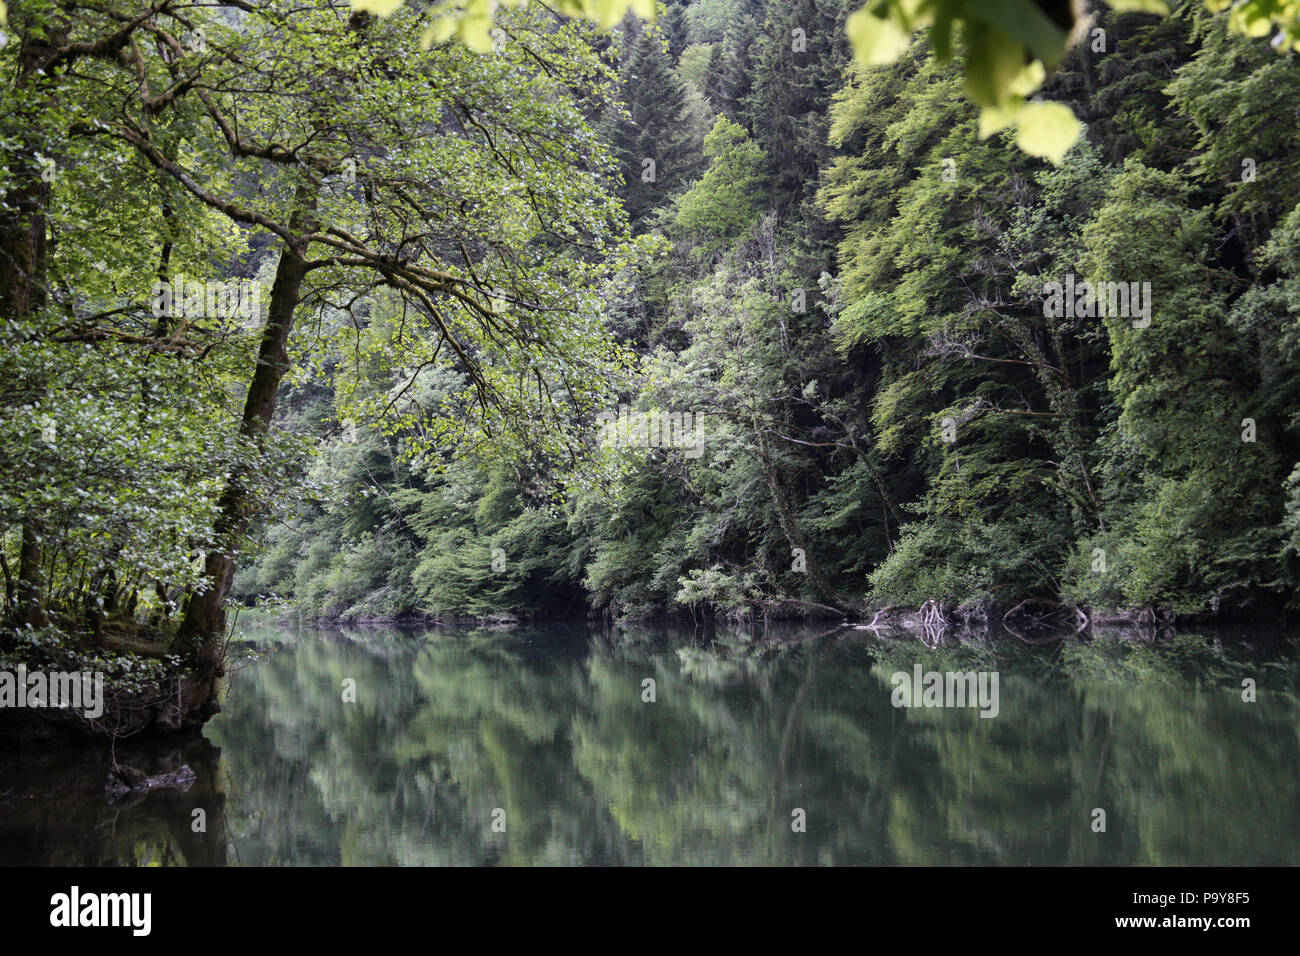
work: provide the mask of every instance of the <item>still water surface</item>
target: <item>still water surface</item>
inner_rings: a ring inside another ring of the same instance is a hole
[[[235,637],[247,657],[232,676],[224,711],[191,742],[120,741],[117,757],[152,774],[188,761],[200,778],[187,794],[156,793],[111,805],[102,794],[108,747],[43,754],[0,754],[0,861],[12,864],[370,865],[375,864],[1139,865],[1300,864],[1300,640],[1210,632],[1097,634],[1090,638],[965,637],[820,629],[772,632],[599,631],[575,624],[505,630],[325,631],[245,624]],[[998,716],[982,720],[975,708],[894,708],[892,674],[922,670],[998,672]],[[1257,683],[1257,701],[1243,702],[1242,681]],[[1095,808],[1105,809],[1105,833],[1094,832]]]

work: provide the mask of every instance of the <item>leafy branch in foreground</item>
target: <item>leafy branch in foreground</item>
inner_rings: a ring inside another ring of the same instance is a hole
[[[1018,146],[1027,154],[1043,157],[1058,165],[1080,136],[1083,127],[1067,105],[1031,98],[1091,23],[1080,0],[872,0],[847,18],[845,28],[859,62],[866,67],[894,63],[910,46],[914,33],[925,30],[940,62],[950,59],[958,42],[965,51],[965,89],[982,110],[979,131],[981,139],[1015,126]],[[1300,50],[1300,0],[1205,0],[1208,9],[1216,13],[1229,10],[1229,29],[1251,37],[1274,35],[1270,43],[1281,52]],[[519,7],[532,0],[443,0],[430,10],[432,19],[421,40],[424,49],[455,36],[478,53],[493,50],[493,14],[496,6]],[[541,5],[561,14],[595,20],[602,28],[614,25],[630,12],[652,20],[656,12],[656,0],[556,0]],[[1105,0],[1116,11],[1167,15],[1170,11],[1165,0]],[[386,17],[401,7],[406,0],[350,0],[352,8]]]

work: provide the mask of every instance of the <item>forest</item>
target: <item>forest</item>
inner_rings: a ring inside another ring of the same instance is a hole
[[[0,665],[91,666],[152,701],[159,726],[192,726],[215,713],[230,621],[240,607],[284,607],[317,622],[498,621],[590,614],[614,621],[872,620],[901,613],[943,623],[1160,621],[1290,613],[1300,567],[1300,2],[895,0],[720,0],[515,2],[26,0],[8,3],[0,32],[0,566],[4,581]]]

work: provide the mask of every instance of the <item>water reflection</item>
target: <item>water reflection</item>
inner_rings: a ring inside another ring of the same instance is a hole
[[[727,633],[710,642],[682,632],[591,633],[564,626],[500,631],[290,633],[246,626],[240,636],[265,656],[235,673],[225,710],[184,753],[136,752],[139,763],[190,762],[200,780],[187,795],[155,794],[132,806],[108,807],[100,794],[107,755],[48,756],[42,765],[0,754],[0,859],[37,863],[448,864],[795,864],[1295,864],[1300,862],[1300,747],[1296,642],[1207,633],[1055,639],[941,635],[935,640],[862,631],[789,634],[797,642],[772,642],[759,634]],[[996,719],[980,719],[975,709],[896,709],[890,676],[920,663],[925,671],[998,671],[1001,705]],[[191,833],[191,813],[206,809],[208,833]],[[1092,833],[1092,809],[1106,809],[1107,833]],[[1242,702],[1242,679],[1258,682],[1258,701]],[[806,814],[806,833],[791,830],[797,809]],[[355,682],[355,703],[343,700],[347,680]],[[30,794],[37,779],[46,780],[44,797]]]
[[[196,772],[196,781],[185,793],[163,792],[131,795],[111,802],[103,789],[113,757],[108,746],[25,747],[0,749],[0,863],[11,865],[70,866],[137,865],[220,865],[228,862],[227,844],[220,836],[225,820],[225,793],[220,781],[220,751],[200,735],[166,741],[126,740],[116,743],[116,759],[153,775],[187,764]]]

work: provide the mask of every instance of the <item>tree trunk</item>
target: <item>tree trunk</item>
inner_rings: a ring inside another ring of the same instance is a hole
[[[45,626],[47,619],[43,601],[43,574],[42,569],[43,553],[41,535],[44,526],[36,517],[28,517],[23,521],[17,588],[16,612],[18,624],[39,628]]]
[[[2,200],[0,216],[0,316],[20,322],[44,306],[47,251],[45,211],[50,190],[32,149],[23,147],[10,172],[17,184]],[[42,548],[44,531],[39,515],[29,514],[23,517],[15,612],[16,622],[38,628],[48,623],[43,602]],[[54,82],[40,72],[57,45],[66,41],[66,30],[61,30],[49,39],[26,39],[19,54],[18,87],[26,89]],[[17,128],[36,129],[41,114],[51,105],[50,98],[32,95]],[[43,384],[35,381],[35,392],[43,392]]]
[[[202,717],[218,712],[215,681],[224,671],[222,657],[226,618],[224,604],[233,579],[239,543],[248,528],[251,511],[248,486],[248,473],[232,475],[219,501],[219,513],[214,530],[219,550],[207,555],[205,564],[206,590],[191,594],[186,603],[180,628],[180,646],[206,685],[207,700],[200,705]],[[278,387],[289,366],[287,344],[307,267],[305,243],[285,244],[272,287],[267,321],[262,334],[257,364],[247,393],[240,433],[261,448],[274,413]]]

